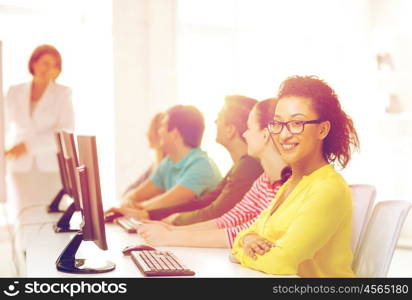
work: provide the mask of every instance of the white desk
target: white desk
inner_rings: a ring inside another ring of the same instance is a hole
[[[46,205],[38,205],[36,206],[30,206],[23,209],[18,214],[14,228],[13,246],[15,252],[13,257],[19,276],[29,276],[26,272],[26,261],[24,254],[31,245],[35,245],[39,238],[40,233],[45,226],[49,228],[56,224],[63,214],[64,213],[47,213],[47,209]],[[81,215],[76,211],[71,221],[72,227],[79,227],[81,220]],[[63,201],[62,209],[67,208],[68,204],[67,201]]]
[[[17,217],[17,225],[28,225],[41,224],[49,222],[54,222],[58,221],[63,214],[63,212],[51,213],[47,213],[47,205],[43,204],[34,205],[25,207],[21,209],[18,213]],[[70,205],[72,201],[69,196],[64,196],[59,206],[62,210],[66,210]]]
[[[44,204],[44,206],[38,206],[30,207],[21,211],[18,216],[16,222],[15,229],[15,237],[19,242],[23,250],[32,243],[32,240],[37,238],[40,229],[47,224],[50,225],[56,224],[59,220],[62,217],[63,213],[47,213],[47,208]],[[81,216],[79,212],[75,212],[71,220],[71,225],[75,228],[79,228],[79,224],[81,223]]]
[[[116,269],[112,272],[88,275],[80,274],[70,274],[57,271],[55,264],[58,257],[74,235],[69,233],[54,233],[52,224],[45,224],[40,227],[34,242],[31,243],[27,249],[27,277],[145,277],[135,265],[129,256],[124,256],[121,251],[124,247],[142,242],[136,234],[128,234],[116,224],[106,224],[106,234],[109,250],[105,251],[101,251],[93,242],[83,242],[77,253],[76,257],[80,258],[99,257],[103,257],[111,261],[116,264]],[[240,265],[232,263],[228,260],[230,249],[198,248],[174,247],[156,247],[160,250],[168,250],[174,253],[184,265],[196,272],[196,277],[276,277],[245,268]]]

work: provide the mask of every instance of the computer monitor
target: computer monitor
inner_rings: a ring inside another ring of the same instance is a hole
[[[59,208],[61,202],[65,195],[70,196],[70,185],[66,167],[66,164],[63,151],[63,147],[61,137],[61,132],[57,131],[55,134],[55,139],[57,147],[57,157],[59,169],[60,176],[62,187],[53,200],[47,208],[47,211],[50,213],[64,212],[65,211]]]
[[[60,139],[62,148],[64,165],[63,167],[66,171],[67,177],[67,181],[68,189],[67,193],[73,200],[73,202],[67,209],[58,221],[54,226],[55,232],[77,232],[79,229],[79,227],[75,228],[71,227],[70,221],[75,211],[81,211],[80,194],[80,186],[78,173],[76,172],[76,168],[79,166],[77,152],[73,134],[65,131],[61,131],[59,135],[60,135]]]
[[[78,174],[76,173],[76,169],[79,165],[77,151],[73,133],[70,133],[65,131],[61,131],[60,135],[61,135],[63,155],[64,156],[65,164],[68,176],[68,181],[70,188],[70,195],[73,199],[76,210],[80,210],[81,208],[80,198],[79,181]]]
[[[84,192],[82,194],[84,201],[83,210],[85,218],[84,234],[88,237],[90,236],[102,250],[107,250],[107,246],[105,232],[104,213],[103,209],[101,191],[96,140],[95,136],[78,136],[77,138],[78,142],[81,168],[79,170],[80,177],[81,181],[82,191],[85,186]],[[87,218],[88,215],[91,218]]]
[[[77,233],[65,249],[56,262],[56,266],[59,271],[74,273],[99,273],[112,271],[116,267],[113,263],[106,261],[97,261],[95,257],[91,259],[76,259],[75,255],[82,241],[94,241],[97,246],[104,251],[108,249],[106,238],[102,200],[101,196],[100,181],[97,152],[96,139],[94,136],[77,136],[79,155],[79,162],[80,166],[76,169],[78,173],[81,187],[81,198],[83,217],[83,225],[82,230]]]

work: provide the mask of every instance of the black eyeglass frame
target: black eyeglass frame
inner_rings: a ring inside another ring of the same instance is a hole
[[[315,120],[302,121],[298,120],[292,120],[287,122],[275,121],[270,121],[267,126],[268,131],[272,134],[280,134],[285,126],[289,132],[289,133],[294,134],[302,134],[300,133],[304,132],[305,126],[307,124],[318,124],[323,122],[325,120],[317,119]],[[301,126],[302,129],[298,132],[292,132],[289,124],[291,123],[300,123],[302,127]],[[274,132],[272,127],[274,123],[280,124],[281,126],[279,131],[278,132]]]

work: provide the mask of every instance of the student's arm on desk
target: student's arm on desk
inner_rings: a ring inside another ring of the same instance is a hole
[[[194,224],[191,225],[179,226],[172,225],[166,222],[162,221],[144,220],[143,223],[148,224],[159,224],[170,230],[177,231],[189,231],[210,230],[217,230],[219,229],[216,224],[213,220],[208,221]]]
[[[148,210],[156,209],[171,206],[182,204],[186,202],[190,201],[196,196],[194,192],[190,189],[181,185],[177,185],[168,191],[156,196],[145,202],[141,204],[142,208]]]
[[[219,229],[213,219],[209,221],[207,221],[193,224],[189,225],[181,226],[175,226],[173,227],[177,229],[175,230],[186,230],[190,231],[203,230],[217,230]]]
[[[133,189],[126,194],[123,201],[122,206],[131,206],[131,207],[135,206],[141,202],[151,199],[160,195],[164,193],[164,190],[163,190],[158,187],[149,179],[148,179],[144,181],[144,182],[134,189]]]
[[[199,230],[195,231],[183,230],[174,230],[170,228],[171,227],[160,222],[145,222],[138,228],[138,234],[150,244],[156,246],[178,246],[182,247],[223,248],[229,248],[229,244],[227,240],[225,232],[222,230]]]

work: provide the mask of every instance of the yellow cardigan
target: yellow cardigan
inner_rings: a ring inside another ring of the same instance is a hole
[[[351,267],[352,261],[351,239],[352,233],[352,201],[350,189],[344,180],[334,169],[332,165],[326,165],[303,177],[295,188],[271,216],[271,211],[279,198],[290,184],[290,180],[283,185],[268,208],[263,211],[251,227],[239,233],[235,240],[232,252],[243,266],[271,274],[288,275],[298,275],[302,277],[355,277],[354,273]],[[256,233],[275,244],[270,251],[254,260],[245,253],[241,245],[244,236],[252,232]]]

